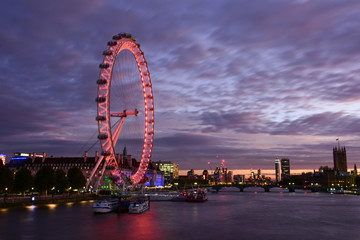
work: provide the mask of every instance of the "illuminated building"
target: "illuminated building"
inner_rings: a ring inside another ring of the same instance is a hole
[[[234,175],[233,179],[234,177],[234,182],[237,184],[244,184],[245,182],[245,175]]]
[[[174,179],[178,179],[179,177],[179,169],[178,164],[174,163],[170,161],[155,161],[151,163],[155,164],[153,165],[159,168],[159,170],[163,172],[164,178],[164,184],[166,185],[170,185]]]
[[[99,158],[99,154],[97,150],[95,153],[95,157],[89,157],[86,151],[83,157],[59,157],[47,156],[46,151],[41,155],[34,153],[15,153],[11,160],[6,165],[9,169],[15,172],[24,167],[30,170],[33,175],[44,166],[51,166],[55,171],[59,169],[64,171],[67,173],[68,170],[73,167],[78,167],[82,172],[86,179],[88,179]],[[135,159],[130,156],[132,155],[125,154],[125,159],[122,154],[116,157],[117,162],[120,167],[125,174],[130,176],[133,170],[139,167],[140,163]],[[164,186],[163,176],[150,162],[147,169],[146,174],[148,181],[145,185],[148,186]],[[95,177],[100,176],[101,170],[95,173]],[[102,178],[101,184],[108,184]],[[98,169],[102,169],[103,165],[102,161]]]
[[[4,166],[6,163],[6,155],[2,154],[0,154],[0,160]]]
[[[259,179],[260,178],[262,177],[261,173],[261,169],[259,167],[257,175]]]
[[[226,183],[228,182],[227,178],[228,176],[227,172],[227,168],[223,167],[220,169],[222,170],[220,176],[220,182],[222,183]]]
[[[234,180],[233,171],[228,171],[227,177],[227,181],[228,183],[232,183]]]
[[[275,161],[275,177],[276,183],[279,183],[281,179],[280,178],[280,159],[276,158]]]
[[[281,180],[287,179],[290,178],[290,160],[288,158],[284,158],[282,159],[281,160]]]
[[[278,184],[279,183],[281,179],[280,178],[280,159],[276,158],[275,161],[275,180]]]
[[[203,172],[202,177],[203,180],[209,180],[209,175],[208,170],[205,169]]]
[[[216,185],[219,181],[220,183],[221,177],[221,171],[220,167],[217,166],[214,171],[214,178]]]
[[[346,149],[345,147],[341,148],[340,149],[340,145],[337,147],[333,148],[333,154],[334,170],[336,171],[343,172],[347,172],[347,162]]]
[[[338,188],[336,189],[345,188],[343,189],[351,188],[355,183],[355,176],[348,173],[335,171],[334,169],[330,168],[327,166],[321,166],[318,171],[311,172],[302,174],[303,181],[303,185],[309,187],[314,186],[328,188]]]

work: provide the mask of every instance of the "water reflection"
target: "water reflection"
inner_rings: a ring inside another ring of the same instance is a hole
[[[29,205],[31,206],[26,206],[27,209],[31,211],[34,211],[36,207],[35,205]]]
[[[57,206],[57,204],[48,204],[46,205],[49,209],[54,210]]]
[[[288,239],[337,239],[338,235],[343,238],[360,239],[358,224],[360,220],[360,205],[358,196],[332,195],[328,194],[307,192],[289,193],[285,191],[264,192],[260,191],[248,192],[233,192],[214,194],[209,194],[209,201],[202,203],[170,202],[152,202],[150,211],[138,215],[122,214],[110,214],[96,215],[92,213],[92,202],[69,204],[7,209],[1,209],[0,220],[0,240],[25,239],[49,239],[53,240],[76,239],[134,239],[138,240],[197,239]]]

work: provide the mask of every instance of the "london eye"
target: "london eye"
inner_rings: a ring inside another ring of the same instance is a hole
[[[97,107],[98,137],[102,152],[91,173],[86,186],[88,188],[91,182],[96,179],[94,186],[96,190],[104,173],[108,169],[111,181],[118,184],[129,184],[133,185],[137,184],[143,180],[151,158],[154,134],[154,104],[151,80],[149,70],[144,55],[135,39],[129,34],[123,32],[113,36],[112,40],[107,43],[108,47],[103,53],[104,57],[103,62],[99,65],[100,71],[100,75],[97,81],[97,95],[96,99]],[[119,160],[120,153],[124,146],[132,155],[135,159],[140,160],[140,164],[134,168],[130,169],[123,169],[124,165]]]

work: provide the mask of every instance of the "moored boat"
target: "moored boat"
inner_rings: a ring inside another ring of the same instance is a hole
[[[189,193],[188,194],[186,201],[191,202],[203,202],[208,200],[207,195],[205,190],[198,188],[200,189],[195,189],[193,190]]]
[[[176,202],[182,201],[186,201],[188,196],[187,192],[185,190],[181,193],[180,193],[176,196],[171,199],[171,201],[178,201]]]
[[[108,197],[101,197],[93,203],[93,209],[94,213],[108,213],[117,210],[118,206],[118,198]]]
[[[138,198],[134,201],[130,203],[129,209],[128,213],[133,214],[142,213],[148,210],[149,210],[150,206],[150,201],[149,197],[147,198]]]

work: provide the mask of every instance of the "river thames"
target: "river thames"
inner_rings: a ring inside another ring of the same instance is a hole
[[[245,192],[221,192],[217,194],[208,193],[209,201],[202,203],[174,202],[166,201],[152,202],[150,211],[137,215],[109,213],[111,214],[95,215],[92,211],[92,202],[58,205],[4,209],[0,211],[0,240],[26,240],[35,239],[58,240],[119,239],[154,239],[158,240],[177,239],[272,239],[360,239],[360,196],[350,195],[333,195],[325,193],[298,192],[290,193],[277,189],[272,189],[272,192],[266,193],[261,189],[245,189]]]

